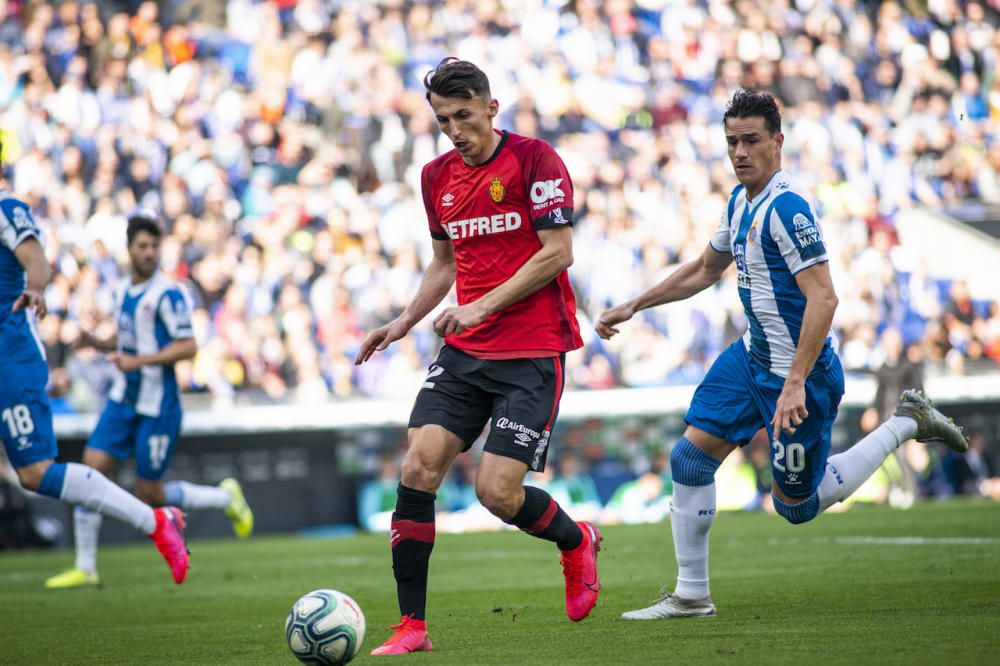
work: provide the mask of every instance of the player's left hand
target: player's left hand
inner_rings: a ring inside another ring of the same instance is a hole
[[[137,370],[142,367],[139,357],[134,355],[115,352],[107,355],[107,359],[118,367],[117,368],[123,372],[131,372]]]
[[[26,288],[18,297],[14,302],[12,306],[12,312],[16,312],[22,309],[33,310],[37,319],[41,319],[45,317],[47,313],[47,308],[44,297],[40,292]]]
[[[805,389],[804,382],[786,381],[777,402],[774,416],[771,423],[773,428],[773,439],[778,440],[782,430],[792,435],[796,432],[796,428],[809,416],[805,404]]]
[[[488,318],[489,314],[476,301],[462,306],[445,308],[434,320],[434,331],[441,337],[452,334],[460,334],[467,329],[480,325]]]

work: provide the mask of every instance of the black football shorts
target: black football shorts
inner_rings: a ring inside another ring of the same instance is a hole
[[[522,461],[533,471],[544,470],[550,435],[555,422],[564,385],[564,354],[555,357],[500,360],[478,359],[446,344],[431,365],[410,416],[409,428],[435,423],[458,435],[465,443],[465,450],[470,449],[488,421],[491,427],[484,447],[485,451]]]

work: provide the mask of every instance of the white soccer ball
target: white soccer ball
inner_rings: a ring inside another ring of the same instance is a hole
[[[334,666],[350,662],[359,651],[364,639],[366,625],[363,613],[359,606],[351,597],[336,590],[319,589],[302,596],[291,608],[285,623],[285,633],[288,644],[294,655],[304,663],[325,666]]]

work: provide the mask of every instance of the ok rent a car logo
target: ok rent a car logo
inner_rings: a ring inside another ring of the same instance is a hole
[[[565,194],[560,186],[563,180],[561,177],[557,179],[551,180],[536,181],[532,184],[529,193],[535,210],[543,208],[552,203],[562,203],[565,199]]]

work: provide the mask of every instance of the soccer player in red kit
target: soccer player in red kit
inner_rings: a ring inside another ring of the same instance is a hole
[[[567,614],[573,622],[584,619],[596,603],[599,589],[596,561],[601,539],[593,524],[573,521],[545,491],[522,484],[528,470],[542,471],[564,383],[563,368],[565,353],[582,346],[567,269],[572,264],[572,183],[563,162],[547,142],[493,129],[499,103],[491,96],[487,76],[474,64],[448,57],[423,79],[439,127],[455,148],[423,167],[421,188],[435,252],[415,296],[398,318],[369,334],[355,359],[358,365],[403,336],[443,300],[457,282],[458,306],[445,308],[433,323],[445,343],[418,395],[409,421],[408,442],[390,534],[394,574],[402,619],[391,637],[371,654],[382,655],[431,650],[425,619],[428,562],[435,538],[434,495],[456,456],[470,448],[488,422],[491,426],[476,476],[477,498],[493,514],[533,536],[557,543],[565,576]]]

